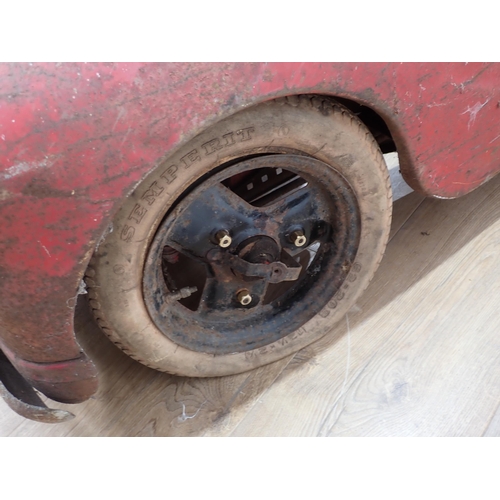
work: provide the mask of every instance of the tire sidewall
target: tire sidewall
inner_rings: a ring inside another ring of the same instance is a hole
[[[111,339],[134,358],[155,369],[185,376],[219,376],[243,372],[277,360],[295,352],[325,335],[339,319],[343,317],[369,283],[383,255],[390,225],[392,203],[387,171],[379,148],[363,124],[342,107],[326,101],[317,109],[311,100],[302,98],[292,106],[289,100],[273,101],[240,112],[218,123],[174,151],[151,172],[125,201],[113,221],[113,229],[100,244],[91,263],[94,272],[89,287],[90,301],[99,323]],[[165,215],[186,189],[224,164],[238,158],[269,152],[295,152],[310,155],[333,167],[347,180],[357,197],[361,221],[361,237],[356,257],[342,286],[321,311],[296,331],[266,346],[240,353],[215,355],[188,350],[172,342],[156,327],[145,306],[142,290],[143,271],[148,249],[158,227]]]

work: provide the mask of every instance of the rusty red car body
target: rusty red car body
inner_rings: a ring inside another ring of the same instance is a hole
[[[386,124],[399,155],[402,176],[413,189],[430,197],[454,198],[471,191],[500,171],[500,64],[472,63],[233,63],[113,64],[105,63],[31,64],[0,64],[0,349],[29,384],[52,399],[74,404],[88,399],[97,389],[98,373],[75,339],[72,320],[81,279],[96,245],[125,196],[173,148],[215,122],[242,109],[273,98],[298,94],[328,95],[371,111]]]

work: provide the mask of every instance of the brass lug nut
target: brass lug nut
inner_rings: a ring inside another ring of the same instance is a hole
[[[229,234],[229,231],[225,230],[219,230],[215,235],[215,239],[218,245],[222,248],[226,248],[230,246],[232,242],[232,239]]]
[[[252,302],[252,298],[249,291],[247,289],[243,289],[237,293],[237,299],[240,304],[244,306],[248,305]]]
[[[304,246],[307,240],[302,230],[294,230],[289,236],[290,241],[297,247],[301,247]]]

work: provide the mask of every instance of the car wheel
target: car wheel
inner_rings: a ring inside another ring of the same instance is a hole
[[[311,96],[293,96],[263,103],[230,116],[173,151],[127,198],[112,223],[113,230],[102,239],[85,275],[91,304],[97,322],[110,339],[133,358],[150,367],[178,375],[204,377],[240,373],[282,358],[323,337],[355,302],[372,277],[382,257],[389,234],[392,204],[388,173],[380,149],[366,127],[344,107],[330,99]]]

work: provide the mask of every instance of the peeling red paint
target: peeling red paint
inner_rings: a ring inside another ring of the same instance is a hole
[[[74,63],[70,64],[0,64],[0,254],[0,346],[17,357],[11,362],[56,363],[82,356],[73,334],[73,306],[77,288],[94,246],[127,193],[176,146],[224,116],[261,101],[279,96],[302,93],[317,93],[349,98],[373,108],[386,120],[400,153],[402,172],[413,188],[431,196],[456,197],[468,192],[496,174],[500,168],[500,64],[342,63],[148,64]]]

